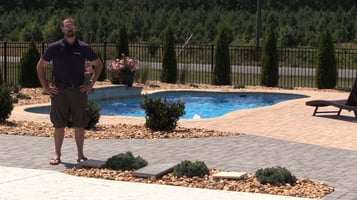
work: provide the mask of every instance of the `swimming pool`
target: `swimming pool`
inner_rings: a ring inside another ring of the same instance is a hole
[[[249,92],[213,92],[191,91],[165,91],[151,94],[152,99],[157,97],[164,98],[171,102],[180,100],[180,101],[185,103],[185,108],[186,114],[179,118],[184,119],[195,119],[212,118],[222,116],[232,111],[248,109],[261,107],[270,106],[283,101],[307,97],[303,95],[282,93],[271,93]],[[101,115],[120,116],[126,116],[145,117],[145,111],[140,106],[140,102],[144,101],[142,96],[141,97],[133,98],[117,100],[113,101],[101,102],[98,105],[102,108]]]
[[[170,102],[179,100],[185,103],[185,108],[186,114],[179,119],[197,119],[212,118],[222,116],[233,111],[270,106],[283,101],[308,97],[304,95],[285,93],[252,92],[223,92],[201,91],[165,91],[161,92],[156,92],[149,95],[153,98],[161,97],[162,99],[166,99]],[[103,100],[98,102],[98,104],[101,109],[100,115],[117,116],[124,116],[145,117],[145,111],[139,106],[143,99],[142,95],[137,97],[133,97],[127,98],[123,97],[110,100]],[[51,111],[49,106],[39,106],[24,109],[29,112],[47,114]]]

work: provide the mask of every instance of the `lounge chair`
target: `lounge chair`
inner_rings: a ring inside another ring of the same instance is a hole
[[[345,109],[343,110],[353,111],[355,115],[356,119],[357,117],[357,80],[355,80],[355,82],[351,92],[347,100],[315,100],[307,101],[306,104],[308,106],[314,106],[315,108],[313,115],[314,116],[318,113],[335,113],[339,116],[342,110]],[[319,111],[318,108],[321,107],[325,107],[327,106],[338,107],[338,110],[329,110]]]

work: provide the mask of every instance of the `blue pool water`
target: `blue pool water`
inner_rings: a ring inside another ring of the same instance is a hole
[[[186,114],[179,118],[183,119],[212,118],[221,116],[233,111],[269,106],[283,101],[306,97],[302,95],[277,93],[235,92],[234,93],[228,92],[198,92],[176,91],[170,91],[166,92],[160,92],[149,95],[154,98],[157,97],[161,97],[161,99],[166,99],[170,102],[181,100],[180,101],[185,103],[185,108]],[[143,102],[143,97],[137,98],[119,100],[112,102],[102,102],[98,104],[102,108],[101,115],[122,116],[128,116],[145,117],[145,112],[140,106],[140,102]]]

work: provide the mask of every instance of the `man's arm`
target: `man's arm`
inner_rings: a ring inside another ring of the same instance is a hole
[[[94,68],[94,72],[91,78],[92,82],[92,85],[94,85],[94,84],[98,79],[103,68],[103,65],[100,59],[101,58],[97,58],[96,60],[90,62],[90,64],[95,66]]]
[[[44,68],[48,65],[48,62],[42,58],[40,58],[37,64],[37,68],[36,66],[38,77],[39,79],[43,89],[48,93],[49,93],[49,84],[47,80],[46,81],[46,76]]]

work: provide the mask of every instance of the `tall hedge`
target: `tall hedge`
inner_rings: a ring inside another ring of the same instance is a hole
[[[129,56],[129,42],[127,32],[126,26],[124,25],[123,24],[120,28],[119,33],[119,40],[117,44],[117,58],[120,58],[122,54],[126,54],[124,55]]]
[[[274,28],[272,27],[271,27],[268,32],[268,36],[265,43],[263,50],[261,71],[261,85],[271,87],[276,87],[279,83],[279,64],[277,46],[277,40],[275,34]]]
[[[229,50],[228,33],[226,28],[222,28],[219,33],[216,40],[214,59],[214,65],[212,77],[212,84],[215,85],[230,85],[231,83],[230,59]]]
[[[41,87],[41,85],[37,75],[36,66],[38,61],[40,57],[40,53],[38,51],[34,42],[35,41],[31,41],[28,49],[23,56],[20,61],[19,68],[19,82],[22,87],[27,88],[32,88]]]
[[[317,65],[315,76],[316,74],[316,84],[318,89],[334,89],[337,83],[337,68],[336,64],[335,51],[332,38],[330,31],[326,30],[320,34],[320,40],[318,52],[318,67]]]
[[[173,31],[170,27],[165,30],[164,36],[163,49],[163,54],[162,69],[161,76],[160,78],[162,82],[169,83],[176,83],[178,74],[177,69],[177,62],[175,49],[174,40],[174,35]]]

